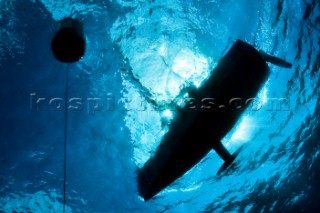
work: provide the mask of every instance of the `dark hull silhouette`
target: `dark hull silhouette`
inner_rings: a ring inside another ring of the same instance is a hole
[[[169,131],[165,136],[154,156],[148,160],[144,166],[138,172],[138,188],[141,196],[146,200],[148,200],[177,179],[199,162],[210,150],[214,149],[225,162],[221,169],[222,170],[228,167],[235,160],[235,155],[231,155],[221,143],[221,139],[231,130],[243,112],[248,107],[251,98],[255,97],[267,78],[269,73],[269,69],[265,59],[255,48],[250,45],[238,40],[224,57],[222,58],[210,77],[201,88],[190,92],[190,95],[198,105],[191,107],[186,107],[177,111],[176,119],[171,122]],[[242,107],[239,108],[240,100],[229,103],[234,98],[242,98]]]

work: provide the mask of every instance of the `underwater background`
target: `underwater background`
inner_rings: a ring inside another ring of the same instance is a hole
[[[310,212],[320,212],[320,99],[320,2],[316,0],[291,1],[287,0],[136,0],[66,0],[62,1],[44,0],[0,0],[0,212],[63,212],[64,165],[66,165],[66,212]],[[137,171],[155,151],[175,114],[169,106],[182,90],[190,85],[200,86],[210,74],[221,58],[237,39],[241,39],[266,52],[284,59],[294,64],[290,70],[270,65],[271,75],[259,93],[259,110],[247,110],[234,128],[222,141],[232,153],[245,144],[237,159],[235,168],[219,176],[215,175],[223,162],[213,150],[200,163],[147,203],[137,194]],[[62,64],[53,57],[50,47],[51,40],[58,27],[58,21],[67,17],[77,18],[83,22],[87,47],[86,53],[79,63],[72,64]],[[273,105],[273,99],[284,99],[283,105]],[[64,152],[64,140],[66,136],[66,164]],[[68,107],[71,101],[77,104],[76,108]],[[158,110],[159,105],[166,110]]]

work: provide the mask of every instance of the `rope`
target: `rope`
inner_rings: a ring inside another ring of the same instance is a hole
[[[64,183],[63,190],[63,213],[65,213],[66,199],[66,185],[67,161],[67,135],[68,111],[68,103],[67,105],[68,97],[68,74],[69,68],[68,66],[66,71],[65,88],[65,112],[64,117],[65,115],[64,132],[64,176],[63,185]]]

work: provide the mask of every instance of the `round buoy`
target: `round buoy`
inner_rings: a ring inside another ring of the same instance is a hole
[[[79,21],[71,18],[67,18],[60,21],[60,28],[56,33],[52,41],[51,45],[52,51],[56,59],[62,62],[67,63],[73,63],[78,61],[84,56],[86,43],[83,34],[83,30],[82,23]]]

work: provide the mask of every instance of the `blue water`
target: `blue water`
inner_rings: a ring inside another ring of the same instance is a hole
[[[64,145],[65,129],[67,134],[66,212],[281,212],[318,212],[320,208],[320,127],[319,123],[320,65],[320,4],[318,0],[291,1],[287,0],[222,0],[200,1],[163,0],[141,1],[118,0],[114,1],[80,0],[53,1],[47,0],[0,0],[0,212],[63,212]],[[236,39],[241,39],[263,50],[293,63],[292,69],[285,69],[270,65],[271,75],[259,93],[261,110],[247,110],[232,131],[222,141],[231,152],[245,145],[238,157],[235,168],[220,176],[215,176],[223,161],[212,151],[195,167],[150,201],[144,202],[137,194],[136,172],[155,151],[175,114],[169,110],[170,103],[179,95],[181,89],[190,85],[200,86]],[[50,41],[57,28],[57,21],[69,16],[79,19],[84,23],[87,46],[86,55],[76,64],[62,64],[55,60],[50,49]],[[69,108],[66,119],[64,102],[48,103],[54,98],[65,101],[75,97],[82,101],[77,109]],[[282,97],[286,102],[283,108],[270,108],[271,100]],[[160,106],[166,107],[164,111],[156,110]],[[66,97],[66,78],[69,78]]]

